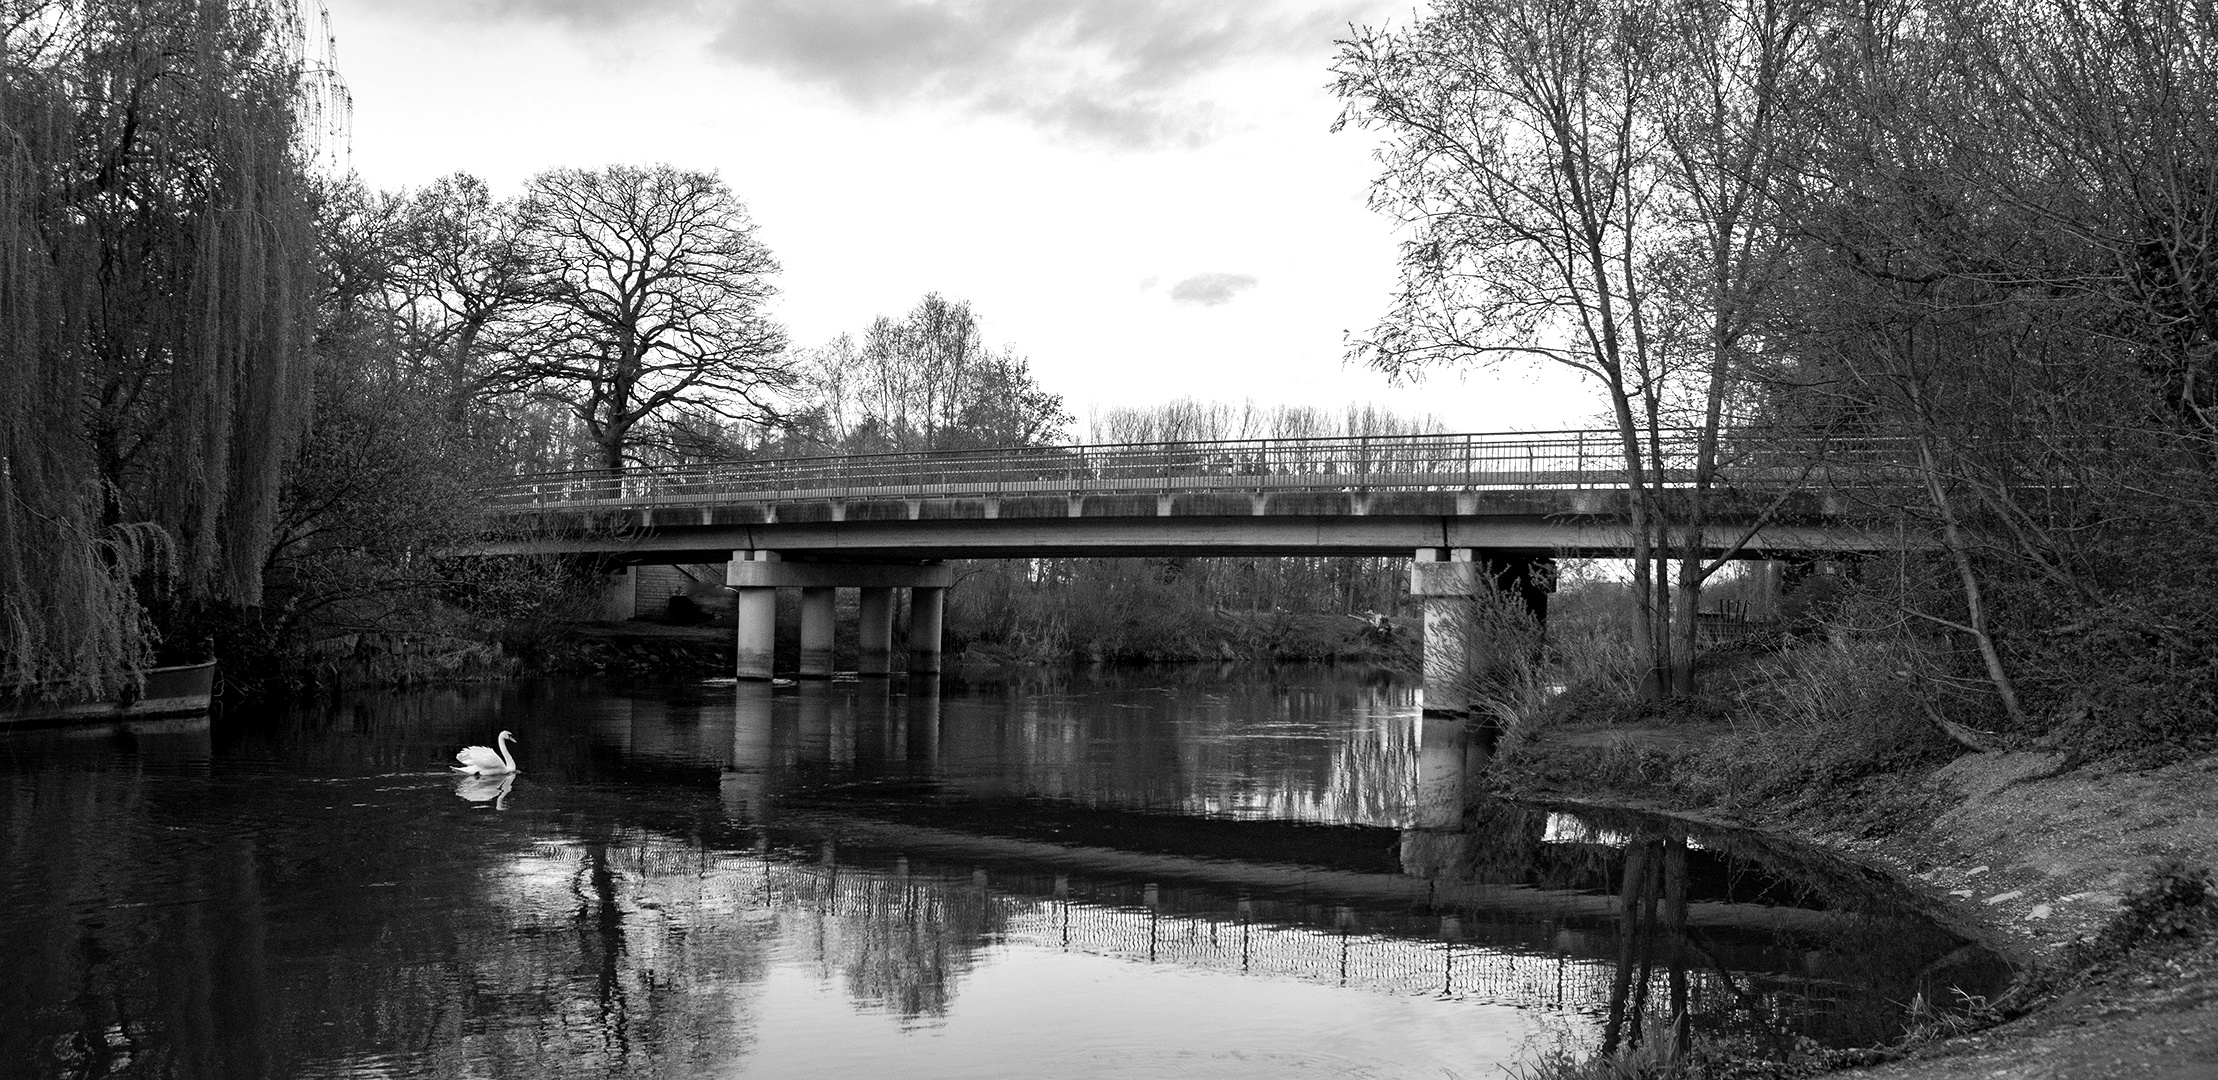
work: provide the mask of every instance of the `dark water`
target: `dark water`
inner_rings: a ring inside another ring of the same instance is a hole
[[[1878,1042],[1899,1031],[1911,1009],[1996,990],[2001,964],[1907,911],[1889,882],[1751,837],[1631,815],[1578,815],[1481,799],[1468,781],[1484,742],[1455,724],[1419,720],[1408,684],[1326,670],[1223,667],[924,689],[849,681],[781,689],[713,683],[642,687],[552,681],[350,698],[320,707],[133,728],[0,734],[0,1076],[1484,1076],[1547,1047],[1671,1037],[1667,1015],[1759,1045]],[[454,749],[514,729],[523,772],[507,784],[446,773]]]

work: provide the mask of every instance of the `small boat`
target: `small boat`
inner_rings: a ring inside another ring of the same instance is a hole
[[[156,667],[145,671],[142,686],[137,694],[100,699],[70,698],[31,700],[0,697],[0,730],[11,726],[114,721],[204,714],[210,709],[216,661],[210,660],[199,663]]]

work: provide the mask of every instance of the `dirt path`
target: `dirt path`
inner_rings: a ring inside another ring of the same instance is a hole
[[[2218,757],[2144,771],[2096,767],[2057,773],[2062,760],[2042,753],[1990,753],[1959,758],[1931,778],[1961,800],[1921,830],[1875,842],[1820,836],[1819,841],[1885,864],[1942,893],[1959,915],[2038,963],[2055,964],[2073,940],[2092,938],[2159,861],[2177,857],[2194,866],[2218,866]],[[2218,1080],[2218,941],[2200,947],[2166,956],[2145,954],[2072,990],[2015,1022],[1929,1048],[1910,1059],[1847,1075],[1893,1079],[2148,1077]]]
[[[2178,857],[2193,865],[2218,866],[2218,756],[2142,772],[2095,766],[2058,773],[2060,755],[2000,752],[1962,757],[1939,770],[1929,779],[1959,800],[1925,828],[1872,842],[1819,834],[1819,842],[1878,861],[1942,893],[1967,922],[1988,929],[2033,960],[2050,961],[2077,936],[2090,936],[2116,913],[2119,903],[2163,858]]]

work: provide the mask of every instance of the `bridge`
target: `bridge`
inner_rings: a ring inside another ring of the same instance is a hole
[[[833,589],[861,588],[862,674],[889,673],[893,588],[910,588],[909,671],[937,672],[942,604],[951,576],[940,559],[1092,556],[1414,555],[1413,592],[1427,597],[1427,626],[1483,590],[1516,588],[1542,606],[1546,562],[1558,556],[1624,556],[1633,549],[1627,469],[1616,432],[1587,430],[1532,433],[1448,434],[1002,448],[739,461],[520,476],[488,490],[487,503],[500,536],[473,549],[485,554],[588,553],[623,563],[728,562],[727,584],[738,591],[739,674],[768,679],[776,587],[802,589],[801,675],[829,675]],[[1757,558],[1887,551],[1903,542],[1899,531],[1854,519],[1837,493],[1884,482],[1910,454],[1900,440],[1769,433],[1722,439],[1719,468],[1706,499],[1706,549]],[[1660,433],[1651,449],[1668,511],[1693,488],[1696,441],[1692,431]],[[1428,649],[1427,684],[1446,686],[1454,671],[1436,671]]]

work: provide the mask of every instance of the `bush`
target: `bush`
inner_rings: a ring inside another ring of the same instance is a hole
[[[2214,889],[2212,871],[2206,867],[2190,867],[2183,861],[2174,857],[2157,864],[2144,886],[2126,898],[2120,911],[2099,935],[2092,947],[2096,957],[2120,955],[2147,941],[2200,936],[2218,928],[2218,889]]]
[[[1728,803],[1818,792],[1882,773],[1942,758],[1958,749],[1935,723],[1930,681],[1921,676],[1922,661],[1909,641],[1854,638],[1797,648],[1758,664],[1729,698],[1726,715],[1733,732],[1696,755],[1683,782],[1701,796]]]

